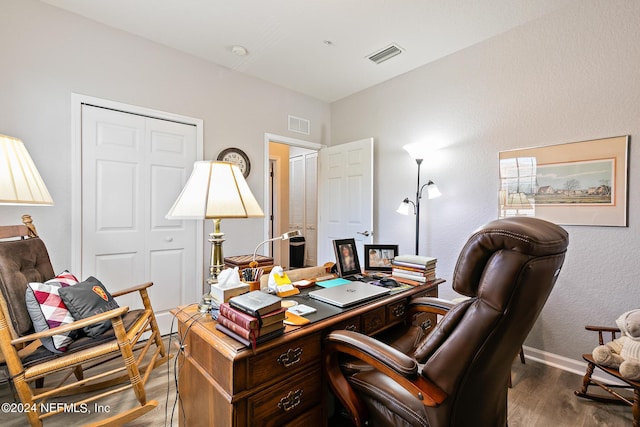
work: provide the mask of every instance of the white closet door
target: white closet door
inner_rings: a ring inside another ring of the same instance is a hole
[[[195,281],[198,264],[195,254],[196,221],[168,221],[165,216],[188,178],[196,157],[196,130],[195,126],[91,106],[83,105],[82,110],[82,263],[82,279],[92,275],[101,280],[110,291],[116,291],[144,282],[153,281],[154,285],[150,290],[150,296],[162,333],[168,333],[171,321],[169,310],[183,304],[191,303],[197,300]],[[118,302],[135,308],[141,305],[135,297]]]

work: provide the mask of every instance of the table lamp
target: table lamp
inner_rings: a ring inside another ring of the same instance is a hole
[[[53,205],[53,201],[41,177],[23,143],[20,139],[4,135],[0,135],[0,204],[5,205]]]
[[[197,161],[191,174],[185,186],[167,215],[167,219],[213,219],[214,231],[208,235],[212,246],[209,271],[209,277],[206,282],[211,288],[218,284],[217,278],[224,265],[222,245],[225,239],[220,227],[221,219],[236,218],[263,217],[264,213],[258,204],[240,170],[237,166],[229,162],[209,161]]]
[[[249,265],[250,268],[254,268],[258,267],[258,263],[256,261],[257,252],[259,248],[263,245],[268,242],[279,240],[287,240],[293,237],[300,236],[302,233],[298,230],[293,230],[276,237],[265,240],[256,246],[253,255],[252,260]]]

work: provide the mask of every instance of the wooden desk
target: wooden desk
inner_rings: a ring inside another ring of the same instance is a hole
[[[259,345],[254,352],[214,328],[216,323],[210,316],[198,317],[195,305],[172,310],[179,323],[179,333],[184,345],[184,351],[179,354],[179,376],[178,385],[180,401],[180,426],[184,427],[305,426],[327,425],[326,387],[322,370],[321,357],[323,337],[332,330],[349,329],[372,335],[404,321],[407,301],[414,296],[437,296],[437,288],[444,280],[437,280],[399,293],[381,298],[331,317],[302,327],[287,326],[285,335]]]

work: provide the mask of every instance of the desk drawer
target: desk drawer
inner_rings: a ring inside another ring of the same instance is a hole
[[[268,351],[249,358],[248,362],[247,389],[251,389],[265,382],[277,379],[281,376],[284,378],[309,365],[320,360],[321,354],[321,339],[319,334],[315,334],[303,338],[295,342],[290,343],[286,343]]]
[[[383,328],[386,324],[386,306],[382,306],[375,309],[362,314],[362,333],[369,335],[370,334]]]
[[[360,316],[356,316],[351,318],[341,321],[330,327],[331,330],[345,330],[361,332],[360,321]]]
[[[322,377],[320,364],[316,362],[312,367],[303,371],[292,377],[284,379],[278,384],[254,396],[248,398],[247,405],[249,425],[257,427],[282,426],[288,422],[300,417],[312,408],[318,406],[321,402],[322,394]]]

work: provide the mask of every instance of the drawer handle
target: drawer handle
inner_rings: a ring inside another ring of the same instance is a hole
[[[285,367],[289,367],[301,361],[302,349],[298,347],[294,349],[290,349],[285,353],[281,354],[277,359],[277,363],[282,365]]]
[[[428,319],[424,321],[420,324],[421,329],[424,331],[425,331],[431,328],[432,326],[432,324],[431,319]]]
[[[404,316],[406,312],[405,308],[406,308],[404,304],[400,304],[402,305],[398,305],[393,308],[392,313],[395,317],[402,317]]]
[[[299,389],[295,391],[290,391],[286,397],[281,398],[278,404],[278,407],[286,412],[287,412],[293,409],[301,403],[301,399],[303,394],[303,390]]]
[[[356,330],[356,326],[353,324],[349,325],[347,325],[344,329],[348,331],[354,331]]]

